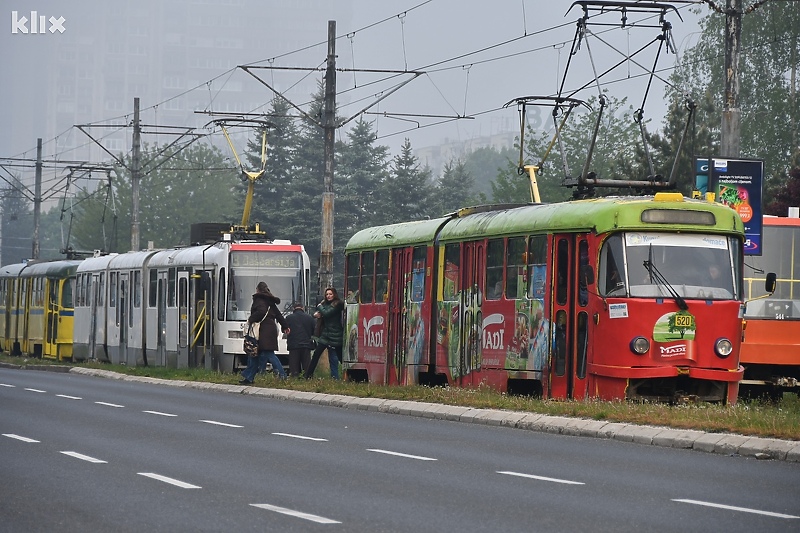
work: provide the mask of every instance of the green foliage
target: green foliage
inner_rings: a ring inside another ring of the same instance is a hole
[[[190,228],[192,223],[213,222],[239,223],[231,218],[241,201],[243,187],[235,171],[226,166],[222,153],[216,148],[200,142],[178,152],[169,149],[161,153],[164,147],[144,147],[141,153],[142,175],[139,186],[139,224],[140,244],[143,249],[151,240],[156,248],[189,244]],[[87,250],[125,251],[129,249],[132,205],[131,176],[127,169],[117,168],[116,179],[111,181],[111,190],[82,191],[75,203],[75,221],[73,228],[75,248]],[[119,238],[115,244],[113,237],[119,227]],[[130,168],[130,158],[126,157],[126,165]]]
[[[421,168],[417,158],[413,155],[410,141],[406,139],[401,149],[401,153],[393,158],[391,165],[391,175],[384,183],[380,190],[377,200],[377,210],[379,214],[376,223],[383,224],[430,218],[432,209],[431,201],[433,194],[433,186],[431,182],[431,172],[429,168]]]
[[[466,163],[460,160],[452,160],[445,165],[443,172],[436,185],[433,200],[433,210],[430,216],[435,217],[451,213],[461,208],[481,203],[482,194],[476,194],[475,181],[468,169]]]

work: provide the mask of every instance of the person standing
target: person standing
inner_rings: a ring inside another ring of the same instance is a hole
[[[344,303],[339,297],[335,288],[330,287],[325,290],[325,298],[318,306],[313,316],[323,321],[322,330],[308,368],[304,374],[305,379],[310,379],[314,373],[322,352],[327,350],[332,379],[339,379],[339,371],[338,366],[342,359],[343,330],[342,323],[342,317],[344,310]]]
[[[249,357],[247,366],[242,373],[242,378],[238,383],[243,384],[252,384],[257,373],[265,372],[267,362],[271,363],[273,369],[281,379],[286,378],[286,374],[275,352],[278,348],[278,330],[276,322],[280,323],[282,329],[287,329],[287,323],[277,307],[281,300],[271,293],[266,283],[262,281],[258,283],[256,290],[252,297],[253,301],[248,319],[248,326],[261,322],[258,337],[258,346],[259,350],[258,357]]]
[[[312,342],[312,337],[314,332],[315,322],[314,318],[306,312],[304,305],[300,302],[293,303],[293,312],[284,318],[288,326],[286,339],[289,353],[289,373],[291,377],[300,377],[301,368],[304,371],[308,369],[310,365]]]

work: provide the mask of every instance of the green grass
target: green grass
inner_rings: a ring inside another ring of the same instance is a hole
[[[603,421],[655,425],[722,433],[732,433],[795,440],[800,440],[800,398],[795,394],[786,394],[779,403],[741,402],[734,406],[722,406],[710,404],[671,406],[666,404],[598,401],[567,401],[545,400],[501,394],[487,387],[468,389],[449,387],[429,387],[417,386],[393,387],[337,381],[327,378],[317,378],[312,380],[292,379],[281,381],[270,375],[257,377],[255,386],[364,397],[428,402],[478,408],[487,408],[531,412],[550,415],[578,417]],[[0,354],[0,362],[16,365],[43,365],[54,364],[103,369],[124,374],[178,380],[232,384],[238,384],[239,375],[215,372],[202,369],[173,369],[157,367],[131,367],[92,362],[82,363],[59,363],[55,361],[17,357]]]

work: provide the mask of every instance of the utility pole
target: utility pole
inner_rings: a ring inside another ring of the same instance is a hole
[[[742,7],[742,0],[727,0],[725,14],[726,18],[725,37],[725,95],[721,126],[721,157],[736,158],[740,157],[741,119],[741,110],[739,106],[739,61],[741,45]]]
[[[336,81],[336,74],[335,67],[336,57],[335,53],[336,21],[328,21],[328,47],[327,66],[325,78],[324,115],[324,188],[322,196],[322,229],[319,271],[320,293],[324,293],[324,289],[333,286],[333,238],[334,204],[333,179],[334,171],[335,113]]]
[[[131,225],[131,251],[138,251],[140,239],[139,230],[139,194],[140,168],[141,129],[139,111],[139,97],[134,97],[134,112],[133,127],[132,150],[131,186],[132,202]]]
[[[32,259],[39,259],[40,252],[39,233],[41,205],[42,168],[42,138],[37,138],[37,159],[35,169],[34,208],[32,254]]]

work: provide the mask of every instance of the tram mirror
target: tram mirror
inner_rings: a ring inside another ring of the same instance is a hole
[[[776,275],[773,271],[767,274],[765,284],[765,291],[771,294],[775,292],[776,288]]]
[[[590,265],[584,265],[581,269],[581,276],[585,281],[587,285],[593,284],[595,280],[594,275],[593,267]]]

